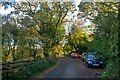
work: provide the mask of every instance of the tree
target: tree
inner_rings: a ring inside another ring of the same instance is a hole
[[[76,51],[81,53],[87,50],[87,43],[92,40],[92,37],[90,35],[92,34],[88,34],[86,31],[86,28],[84,26],[84,22],[80,20],[75,20],[77,21],[74,21],[72,26],[71,31],[68,36],[68,43],[66,44],[71,45],[69,46],[73,49],[70,51]]]
[[[8,29],[8,34],[12,34],[12,38],[9,38],[6,39],[10,39],[7,41],[11,41],[9,40],[12,39],[12,42],[8,42],[10,43],[9,44],[13,43],[16,48],[16,50],[11,51],[11,54],[13,54],[12,58],[14,58],[10,61],[17,61],[22,60],[35,59],[42,54],[45,56],[43,57],[49,57],[50,55],[54,55],[55,51],[54,52],[54,48],[58,48],[58,46],[62,45],[61,41],[65,36],[65,32],[64,23],[67,22],[66,15],[67,17],[68,12],[70,12],[74,10],[74,5],[70,2],[49,2],[51,3],[44,2],[46,3],[38,2],[17,2],[14,7],[16,9],[13,12],[12,16],[8,17],[10,18],[6,20],[10,23],[9,26],[6,22],[5,25],[3,25],[3,28],[6,28],[6,29],[3,33],[3,39],[5,39],[6,33]],[[3,47],[6,42],[6,41],[3,41]],[[8,55],[4,55],[4,54],[2,55],[8,57]],[[10,29],[12,31],[9,31],[9,27]],[[8,50],[7,48],[4,49]],[[15,30],[12,29],[16,28],[15,29]],[[12,44],[11,47],[13,46]],[[4,26],[7,25],[5,27]],[[62,48],[61,46],[60,48]],[[10,27],[11,26],[13,27]]]
[[[106,72],[103,75],[103,77],[108,78],[111,76],[113,78],[119,78],[118,73],[119,69],[118,64],[119,63],[118,60],[118,51],[119,51],[117,43],[119,42],[118,39],[118,26],[119,28],[118,19],[118,4],[120,3],[96,3],[92,2],[90,3],[82,3],[79,5],[80,9],[87,17],[88,19],[89,17],[91,21],[95,24],[97,29],[95,35],[94,33],[94,38],[95,38],[89,46],[89,49],[92,50],[99,52],[100,55],[105,58],[108,63],[106,68]],[[90,12],[87,11],[89,10]],[[112,75],[113,74],[115,75]]]

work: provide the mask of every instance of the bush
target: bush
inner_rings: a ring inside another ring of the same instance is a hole
[[[53,66],[53,64],[54,66],[57,61],[57,59],[55,58],[47,58],[47,59],[36,61],[32,61],[27,64],[20,64],[19,66],[19,70],[21,70],[16,73],[12,73],[10,76],[10,79],[24,79],[33,77],[35,74],[40,73],[45,70]]]

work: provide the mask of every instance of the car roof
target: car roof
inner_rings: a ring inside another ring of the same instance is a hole
[[[96,52],[89,52],[86,54],[96,54]]]

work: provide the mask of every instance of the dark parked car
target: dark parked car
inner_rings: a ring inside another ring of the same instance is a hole
[[[82,53],[82,58],[81,59],[84,63],[84,61],[86,57],[84,56],[89,55],[95,55],[97,53],[95,52],[89,52],[85,53]]]
[[[81,60],[84,62],[85,57],[87,54],[88,53],[83,53],[82,56]]]
[[[84,56],[84,62],[87,67],[99,67],[103,68],[103,63],[102,59],[101,59],[95,55],[91,54],[88,54]]]

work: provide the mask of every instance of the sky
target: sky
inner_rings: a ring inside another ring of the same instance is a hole
[[[0,16],[4,16],[2,15],[6,16],[12,12],[10,11],[14,11],[14,7],[11,7],[9,4],[8,7],[6,10],[3,8],[5,7],[0,4]],[[71,15],[71,13],[68,17],[68,19],[72,18],[74,14],[75,18],[74,16],[74,19],[77,19],[77,15],[79,11],[78,5],[80,4],[81,0],[74,0],[75,3],[76,7],[76,11],[74,12],[75,13]],[[90,23],[89,19],[88,22],[87,20],[85,24],[86,26],[90,24]],[[0,0],[0,2],[7,1],[7,0]],[[17,2],[22,0],[14,0]],[[15,1],[13,0],[9,0],[9,1],[13,2],[11,1]],[[74,1],[72,0],[70,0],[72,1]],[[56,0],[54,0],[54,1],[55,1]]]
[[[0,15],[6,15],[12,13],[10,12],[15,10],[13,9],[15,8],[8,6],[8,9],[5,10],[4,8],[5,7],[0,5]]]
[[[11,11],[14,11],[14,7],[11,7],[8,5],[8,8],[5,11],[4,6],[3,6],[0,4],[0,15],[6,15],[11,13]],[[76,9],[77,9],[77,11],[75,11],[74,15],[77,15],[78,14],[78,11],[79,10],[78,7],[77,7],[81,0],[75,0],[75,3],[76,3]],[[0,0],[0,2],[3,2],[3,0]],[[15,1],[21,1],[21,0],[15,0]],[[13,0],[10,0],[10,1],[13,1]],[[5,1],[5,0],[4,1]],[[7,0],[6,0],[7,1]]]
[[[0,3],[0,16],[3,16],[3,15],[6,16],[11,13],[11,11],[14,11],[14,7],[12,7],[10,5],[8,5],[8,8],[5,11],[4,6],[1,5]],[[80,4],[81,0],[74,0],[75,1],[75,5],[76,5],[76,11],[74,12],[74,14],[71,14],[68,16],[68,19],[73,18],[73,15],[75,16],[73,20],[79,19],[77,18],[77,14],[78,14],[79,10],[78,6]],[[85,22],[85,26],[87,26],[90,25],[90,21],[88,20]],[[69,28],[70,24],[67,25]],[[0,0],[0,2],[3,1],[3,0]],[[17,1],[21,1],[21,0],[17,0]],[[66,29],[67,32],[68,32],[67,28]],[[4,0],[5,1],[5,0]],[[13,0],[12,0],[13,1]]]
[[[4,16],[2,15],[6,16],[12,12],[10,11],[14,11],[14,7],[11,7],[9,4],[8,7],[6,10],[3,8],[5,7],[0,4],[0,16]],[[76,7],[76,11],[74,12],[75,13],[71,15],[71,13],[68,17],[68,19],[72,18],[73,15],[75,16],[74,19],[77,19],[77,15],[79,11],[78,5],[80,4],[81,0],[74,0]],[[90,24],[90,23],[89,19],[88,22],[87,20],[85,24],[86,26]],[[6,1],[8,1],[6,0],[0,0],[0,2],[3,1],[1,2]],[[20,0],[14,0],[17,2],[18,1],[22,1]],[[15,1],[13,0],[8,0],[10,1]],[[72,1],[73,0],[71,0],[71,1]]]

